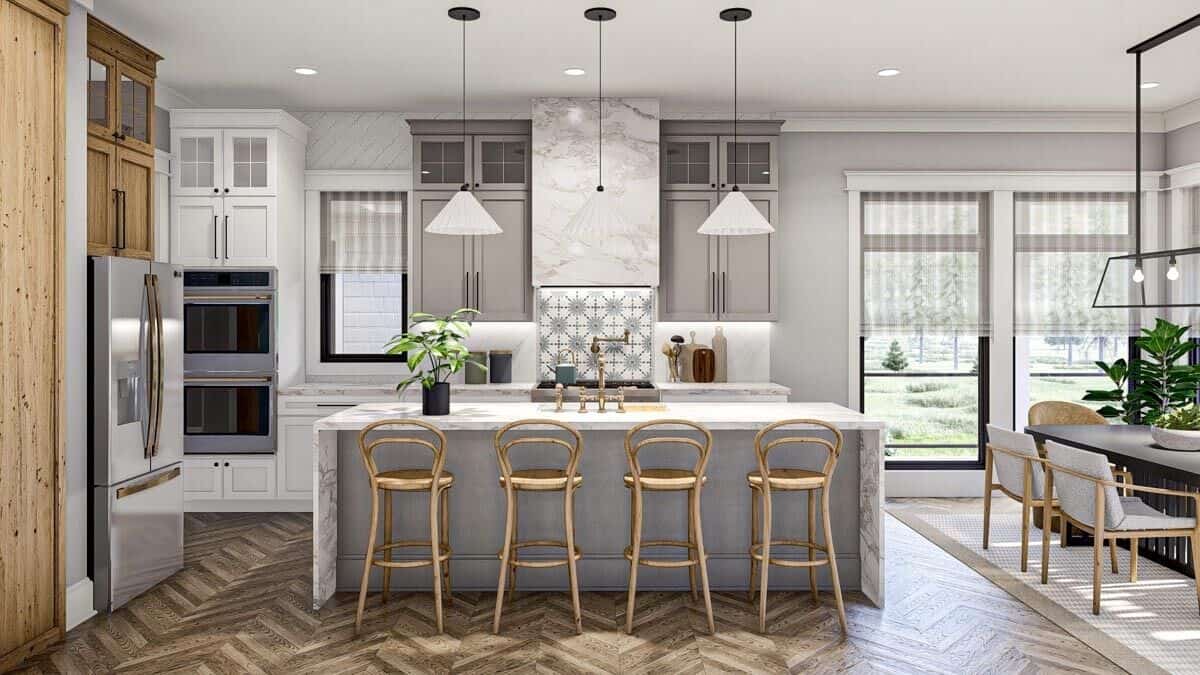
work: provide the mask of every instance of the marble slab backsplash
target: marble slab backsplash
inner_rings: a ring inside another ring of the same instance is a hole
[[[653,375],[653,343],[656,319],[653,290],[649,288],[539,288],[537,298],[539,371],[535,380],[552,380],[552,369],[561,350],[570,350],[576,355],[580,379],[597,379],[598,373],[590,351],[591,336],[620,336],[626,328],[630,331],[630,344],[602,343],[606,361],[606,377],[611,380],[651,380]]]
[[[603,184],[607,193],[613,197],[625,219],[637,227],[631,236],[610,237],[596,241],[581,241],[567,236],[563,229],[594,192],[597,185],[597,124],[600,108],[596,98],[536,98],[532,100],[532,277],[534,286],[656,286],[659,282],[659,100],[606,98],[603,103]]]

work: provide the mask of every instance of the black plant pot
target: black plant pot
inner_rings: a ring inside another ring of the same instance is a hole
[[[422,415],[448,415],[450,411],[450,384],[446,382],[441,382],[433,385],[432,388],[422,388]]]

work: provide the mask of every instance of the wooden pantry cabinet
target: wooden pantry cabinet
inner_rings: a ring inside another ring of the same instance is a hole
[[[63,639],[65,627],[64,440],[65,410],[63,387],[65,293],[64,268],[65,19],[70,7],[65,0],[0,0],[0,151],[0,316],[5,317],[3,332],[5,349],[0,353],[0,384],[4,393],[0,417],[0,673],[15,668],[24,660]]]
[[[154,163],[154,82],[158,55],[133,41],[101,21],[88,16],[88,70],[87,93],[88,143],[87,154],[88,214],[87,230],[89,255],[114,255],[146,259],[153,259],[155,242]]]

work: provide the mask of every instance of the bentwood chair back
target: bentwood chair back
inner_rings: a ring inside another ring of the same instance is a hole
[[[756,567],[759,575],[759,629],[765,633],[769,565],[808,569],[810,586],[814,602],[819,602],[816,577],[816,567],[829,566],[835,602],[842,631],[845,635],[848,630],[831,528],[829,506],[829,488],[843,445],[843,436],[840,430],[825,421],[814,419],[787,419],[770,424],[756,434],[754,443],[758,470],[747,473],[747,482],[752,491],[750,565],[750,595],[753,600]],[[808,505],[808,528],[806,540],[772,538],[773,492],[806,492]],[[824,456],[821,471],[795,468],[771,468],[769,461],[773,450],[789,447],[820,451]],[[806,549],[808,560],[804,561],[771,556],[772,547],[797,547]],[[816,542],[817,495],[820,491],[820,510],[822,519],[823,543]],[[832,436],[832,440],[809,431],[813,427]],[[793,427],[809,427],[802,432]],[[761,499],[761,525],[758,513]],[[776,432],[793,435],[775,436]],[[818,550],[823,556],[816,558]]]
[[[1130,582],[1136,582],[1137,550],[1141,537],[1188,537],[1193,561],[1200,555],[1200,533],[1196,517],[1173,516],[1160,512],[1130,492],[1192,500],[1191,514],[1200,514],[1200,493],[1134,485],[1126,482],[1117,483],[1105,455],[1066,446],[1047,440],[1046,491],[1057,493],[1063,518],[1093,536],[1093,585],[1092,612],[1099,615],[1101,595],[1101,550],[1106,539],[1112,547],[1117,539],[1130,539]],[[1049,553],[1049,517],[1047,512],[1043,524],[1042,583],[1048,583]],[[1196,586],[1197,600],[1200,606],[1200,586]],[[1114,556],[1112,572],[1118,572]],[[1118,495],[1118,488],[1125,492],[1126,496]]]
[[[700,505],[701,489],[706,481],[705,472],[712,446],[712,434],[707,428],[696,422],[680,419],[657,419],[637,424],[626,433],[625,448],[630,471],[622,479],[631,496],[631,541],[624,553],[630,563],[626,623],[626,632],[632,634],[638,570],[639,566],[666,568],[688,567],[689,582],[694,600],[696,596],[695,571],[699,569],[709,632],[715,633],[701,522]],[[662,540],[641,541],[645,491],[687,491],[689,500],[688,525],[688,541]],[[642,466],[641,453],[647,448],[659,445],[688,447],[696,452],[696,460],[691,470],[672,468],[647,468]],[[685,548],[689,557],[685,560],[646,559],[642,555],[642,546]]]
[[[432,566],[437,631],[443,633],[442,586],[444,582],[446,597],[450,596],[448,490],[454,485],[454,476],[444,470],[446,437],[437,427],[419,419],[386,419],[367,425],[359,434],[359,446],[371,486],[372,502],[371,522],[356,615],[356,632],[361,627],[371,567],[383,567],[381,602],[386,604],[390,588],[391,569]],[[431,537],[427,540],[392,541],[392,497],[395,492],[430,492],[429,517]],[[427,449],[432,455],[431,469],[400,469],[380,471],[375,454],[383,447],[407,447]],[[430,558],[393,561],[393,551],[398,548],[423,547],[430,547]],[[382,545],[376,546],[381,495],[384,503],[384,532]],[[370,438],[377,431],[386,435]]]
[[[1028,411],[1028,422],[1029,426],[1048,425],[1108,425],[1107,420],[1098,413],[1090,408],[1076,403],[1064,401],[1044,401],[1033,404]]]
[[[577,472],[583,449],[583,437],[575,427],[552,419],[524,419],[507,424],[496,433],[494,441],[500,473],[500,486],[505,489],[506,515],[503,549],[499,552],[500,568],[493,627],[494,633],[499,633],[506,581],[510,598],[515,589],[517,568],[539,568],[567,566],[576,633],[582,633],[582,618],[576,562],[583,556],[575,543],[574,492],[582,483],[584,477]],[[565,540],[542,540],[518,541],[518,513],[519,493],[524,491],[563,492]],[[565,468],[544,468],[514,469],[510,457],[513,450],[523,446],[556,447],[566,451]],[[564,559],[520,560],[518,552],[527,547],[555,547],[565,549]],[[534,436],[511,436],[521,432],[535,432]]]

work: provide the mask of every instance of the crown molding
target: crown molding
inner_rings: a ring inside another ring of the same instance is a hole
[[[281,109],[194,108],[171,109],[171,129],[182,128],[276,128],[301,142],[306,142],[309,128],[289,113]]]
[[[155,106],[169,110],[184,108],[194,108],[195,104],[192,99],[165,84],[161,80],[155,79]]]
[[[1192,187],[1200,184],[1200,162],[1169,169],[1165,172],[1168,177],[1169,187],[1173,189]]]
[[[893,111],[785,111],[773,114],[776,119],[785,119],[783,132],[973,133],[1130,133],[1134,128],[1134,115],[1124,112],[1013,112]],[[1163,113],[1147,113],[1142,116],[1144,133],[1163,133],[1165,129]]]
[[[1197,99],[1169,110],[1164,113],[1165,125],[1167,131],[1171,131],[1200,122],[1200,99]]]
[[[887,192],[892,191],[983,192],[1001,191],[1032,192],[1125,192],[1133,190],[1135,173],[1131,171],[891,171],[849,170],[844,172],[847,191]],[[1143,191],[1151,192],[1159,191],[1165,173],[1160,171],[1143,171]]]

